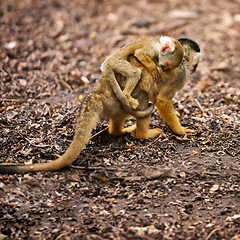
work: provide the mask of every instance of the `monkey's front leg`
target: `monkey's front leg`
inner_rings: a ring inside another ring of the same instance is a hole
[[[159,112],[162,118],[168,125],[172,130],[175,133],[179,135],[183,135],[189,132],[194,132],[194,130],[182,127],[177,116],[171,100],[162,98],[158,98],[156,105]]]

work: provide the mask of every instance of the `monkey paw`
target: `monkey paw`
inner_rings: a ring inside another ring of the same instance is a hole
[[[129,99],[129,103],[132,109],[134,109],[134,110],[138,108],[139,104],[138,100],[131,97]]]
[[[159,136],[159,134],[163,131],[159,128],[155,128],[153,129],[149,129],[147,134],[146,134],[145,138],[154,138]]]
[[[155,138],[159,136],[159,135],[162,131],[162,130],[158,128],[153,128],[155,129],[148,129],[148,131],[146,132],[142,132],[137,129],[134,137],[138,138],[136,139],[140,139]]]
[[[187,128],[189,127],[183,127],[185,133],[193,133],[196,132],[192,129]]]

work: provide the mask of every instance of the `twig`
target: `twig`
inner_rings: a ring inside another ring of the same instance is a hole
[[[200,103],[196,98],[192,98],[193,101],[197,104],[198,108],[202,111],[203,115],[204,116],[208,116],[203,108]]]
[[[89,141],[91,141],[97,137],[102,133],[109,129],[109,126],[107,126],[107,127],[98,132],[92,136],[90,137]]]
[[[68,232],[64,232],[60,234],[55,240],[61,239],[64,235],[68,235]]]
[[[221,229],[222,228],[218,227],[214,229],[213,229],[206,238],[205,240],[209,240],[212,235],[217,231]]]
[[[74,92],[73,91],[72,87],[65,81],[63,79],[59,78],[60,79],[56,78],[55,79],[54,78],[55,82],[59,82],[61,84],[66,88],[69,89],[70,93]]]
[[[11,102],[19,102],[24,100],[22,99],[12,99],[0,98],[1,103],[2,101]]]

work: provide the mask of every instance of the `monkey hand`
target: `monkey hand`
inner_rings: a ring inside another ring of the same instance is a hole
[[[180,135],[186,135],[188,133],[194,133],[195,131],[191,129],[190,129],[187,127],[182,127],[178,128],[172,129],[175,134]]]
[[[189,127],[183,127],[184,131],[185,134],[189,133],[193,133],[196,132],[192,129],[187,128]]]

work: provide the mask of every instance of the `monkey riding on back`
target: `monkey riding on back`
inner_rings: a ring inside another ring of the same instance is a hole
[[[157,137],[161,131],[159,128],[149,129],[150,115],[153,109],[153,104],[157,107],[159,114],[175,134],[183,135],[188,132],[192,132],[192,130],[182,127],[177,116],[172,103],[172,99],[177,91],[181,89],[190,76],[196,69],[201,57],[200,49],[197,43],[189,39],[174,39],[166,36],[157,40],[153,40],[146,38],[136,40],[123,47],[120,51],[106,59],[102,67],[102,74],[92,91],[86,97],[81,107],[76,126],[74,137],[72,142],[64,154],[57,159],[51,162],[29,165],[22,165],[0,164],[0,173],[5,173],[9,174],[26,172],[49,171],[56,171],[68,166],[74,161],[84,147],[88,142],[92,131],[96,126],[101,117],[110,119],[109,133],[113,135],[120,135],[131,131],[135,137],[143,139]],[[123,128],[124,123],[129,114],[136,117],[136,124],[127,128]],[[132,71],[139,73],[133,76]]]

